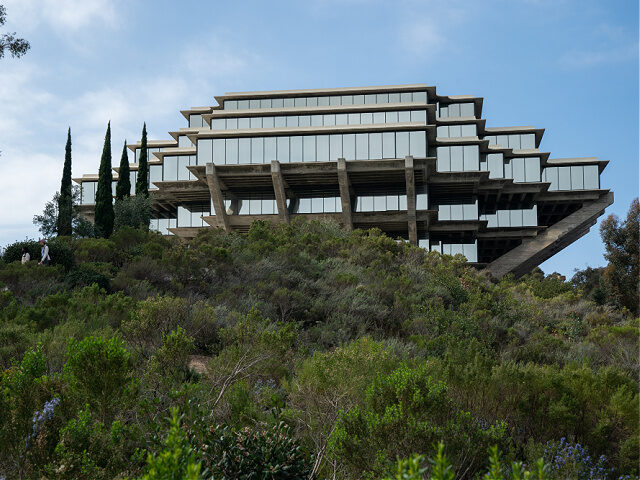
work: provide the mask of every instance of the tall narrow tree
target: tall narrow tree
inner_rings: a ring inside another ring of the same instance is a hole
[[[139,160],[138,167],[138,171],[135,190],[135,195],[143,195],[147,198],[149,194],[148,191],[149,186],[148,181],[148,163],[147,140],[146,121],[143,126]]]
[[[65,151],[65,157],[60,192],[58,200],[57,232],[59,236],[68,236],[72,235],[72,204],[71,165],[72,161],[71,156],[71,136],[69,127]]]
[[[129,162],[127,152],[127,145],[125,140],[124,144],[121,158],[118,172],[119,176],[116,187],[116,201],[124,199],[129,197],[131,188],[130,173]]]
[[[107,130],[100,164],[95,203],[95,223],[96,235],[106,238],[110,236],[113,230],[114,220],[114,215],[112,195],[112,169],[111,140],[110,121]]]

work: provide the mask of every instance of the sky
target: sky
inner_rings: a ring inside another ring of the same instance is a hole
[[[60,187],[67,128],[71,126],[73,147],[73,177],[97,172],[107,123],[111,120],[114,163],[118,161],[123,141],[138,142],[143,122],[147,123],[150,139],[169,139],[168,132],[187,126],[179,109],[216,104],[213,96],[235,91],[276,90],[421,83],[435,85],[442,96],[468,94],[484,97],[483,115],[487,127],[531,125],[546,129],[540,148],[553,158],[594,156],[611,161],[601,177],[601,187],[613,189],[616,202],[606,211],[624,218],[632,199],[638,196],[639,164],[638,83],[638,0],[399,0],[237,1],[99,0],[0,0],[7,7],[7,22],[0,33],[16,32],[31,43],[31,50],[21,59],[0,59],[0,246],[39,235],[31,220]],[[598,227],[593,226],[591,232],[540,266],[547,273],[556,271],[570,277],[575,269],[605,265]]]

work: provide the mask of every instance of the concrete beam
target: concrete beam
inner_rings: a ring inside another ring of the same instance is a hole
[[[342,213],[344,225],[350,232],[353,228],[351,194],[351,188],[346,167],[346,162],[344,158],[337,158],[338,180],[340,192]]]
[[[215,213],[218,221],[218,225],[223,227],[226,231],[230,231],[230,225],[228,216],[224,204],[224,200],[220,184],[220,180],[216,171],[216,166],[212,163],[206,163],[206,176]]]
[[[413,156],[407,156],[405,159],[405,176],[407,199],[407,217],[409,242],[413,245],[418,245],[418,237],[416,215],[416,191],[415,184],[414,161]]]
[[[271,176],[278,210],[278,214],[281,221],[285,223],[289,223],[289,214],[286,203],[285,184],[282,174],[279,161],[275,160],[271,162]]]

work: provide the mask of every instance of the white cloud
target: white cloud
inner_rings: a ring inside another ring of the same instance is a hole
[[[446,43],[444,35],[439,31],[439,27],[437,23],[430,19],[423,19],[404,26],[401,31],[401,38],[405,47],[411,51],[422,56],[435,54],[439,52]]]
[[[13,25],[19,25],[21,29],[33,30],[42,24],[46,24],[58,32],[64,32],[75,31],[96,24],[113,26],[116,22],[115,8],[115,2],[111,0],[4,0],[8,15],[8,21]]]

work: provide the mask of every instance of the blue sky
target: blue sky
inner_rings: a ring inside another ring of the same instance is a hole
[[[214,104],[213,96],[230,91],[267,90],[417,83],[435,84],[442,95],[471,94],[484,97],[483,115],[489,126],[532,125],[546,129],[540,149],[551,152],[551,158],[593,156],[612,161],[602,175],[602,186],[614,190],[616,201],[606,212],[624,216],[632,199],[638,195],[638,0],[504,0],[500,1],[418,0],[377,1],[373,0],[257,1],[45,0],[0,0],[7,7],[8,23],[2,31],[16,31],[30,41],[33,49],[21,59],[4,58],[0,67],[0,245],[39,234],[30,221],[59,187],[67,128],[71,125],[73,138],[73,176],[97,172],[106,123],[112,121],[114,162],[118,159],[122,141],[136,142],[144,120],[153,139],[166,139],[167,132],[187,125],[178,110],[188,107]],[[557,271],[570,276],[574,269],[605,264],[597,228],[541,266],[547,272]]]

